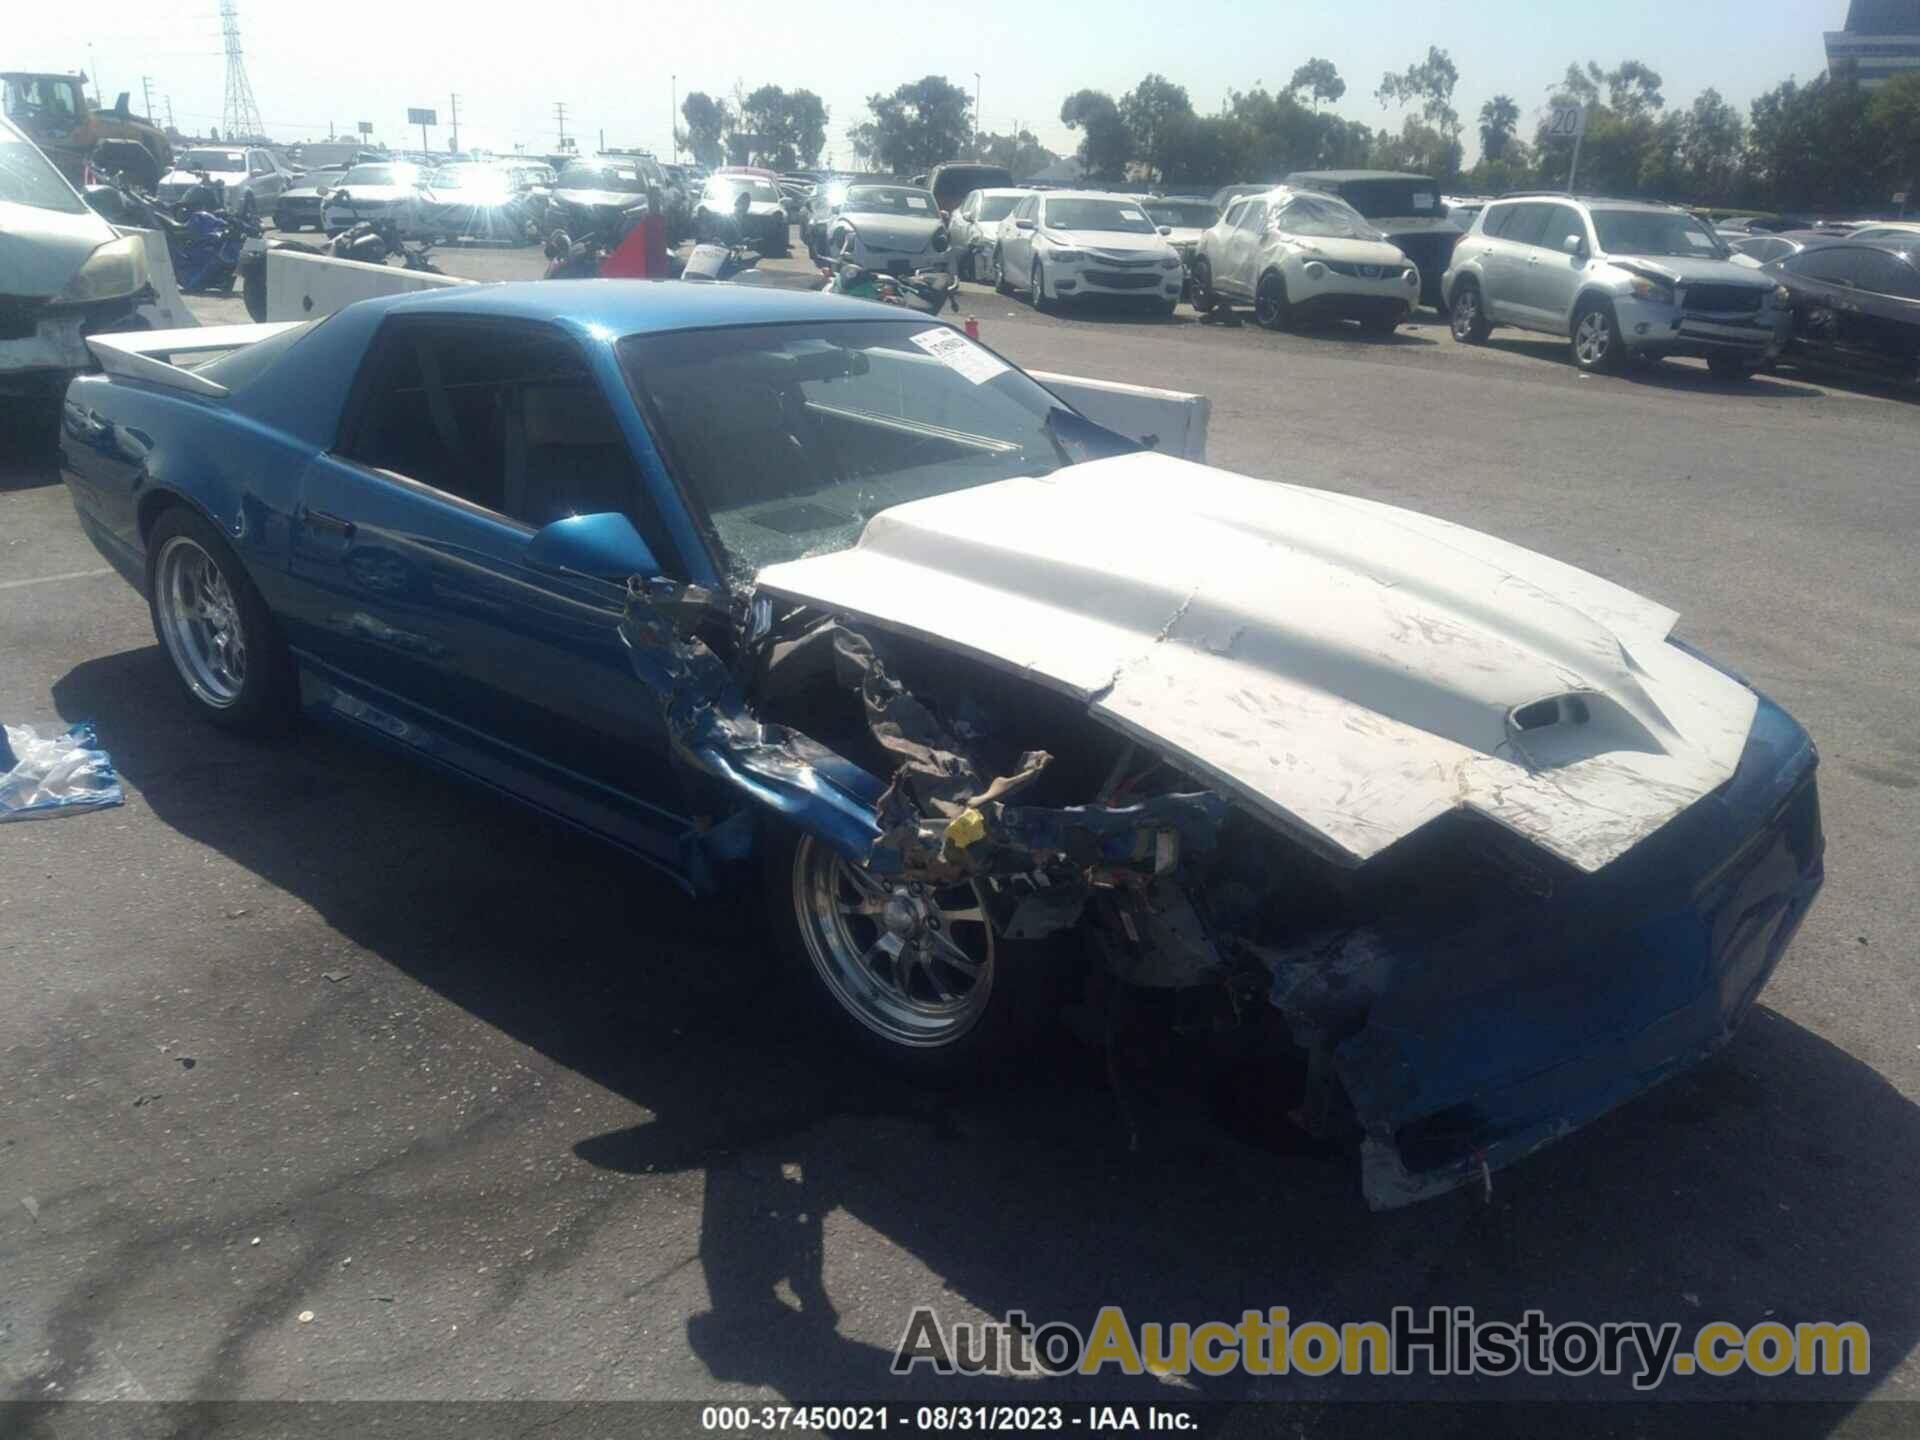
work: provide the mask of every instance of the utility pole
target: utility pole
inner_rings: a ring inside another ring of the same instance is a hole
[[[975,160],[981,158],[980,143],[981,114],[980,110],[981,80],[980,72],[974,72],[976,83],[975,105],[973,115],[973,143],[972,147]]]
[[[144,106],[144,113],[150,121],[152,115],[152,106],[150,88],[152,78],[143,74],[141,78]]]
[[[603,154],[606,153],[606,149],[604,137],[604,128],[602,127],[598,132],[598,151]]]
[[[556,102],[554,108],[559,136],[559,148],[563,153],[567,148],[567,138],[565,124],[567,107],[564,102]]]
[[[177,133],[177,128],[175,123],[170,94],[166,99],[168,131]]]
[[[451,108],[450,122],[451,126],[451,152],[458,153],[459,149],[458,138],[458,107],[459,97],[457,93],[450,94]]]
[[[677,72],[671,76],[670,104],[670,132],[673,160],[677,164],[680,151],[677,124],[679,113],[677,97]]]

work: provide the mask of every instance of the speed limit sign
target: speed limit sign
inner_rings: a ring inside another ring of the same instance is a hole
[[[1584,105],[1575,103],[1553,105],[1546,134],[1553,139],[1578,139],[1583,137],[1586,126],[1586,111]]]

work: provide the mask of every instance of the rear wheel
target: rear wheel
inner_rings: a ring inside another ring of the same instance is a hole
[[[176,505],[159,515],[148,537],[148,595],[154,628],[178,682],[194,709],[217,726],[246,733],[273,733],[283,728],[292,715],[295,690],[291,660],[268,610],[233,551],[210,522],[185,506]]]
[[[1486,315],[1482,296],[1477,284],[1464,281],[1456,287],[1450,314],[1450,329],[1455,340],[1461,343],[1481,344],[1489,338],[1493,327]]]
[[[1572,328],[1572,347],[1575,364],[1580,370],[1590,373],[1614,373],[1622,366],[1624,348],[1620,339],[1617,322],[1611,304],[1603,301],[1585,303],[1576,313]]]
[[[786,834],[767,848],[768,911],[782,956],[840,1036],[885,1063],[931,1080],[977,1075],[989,1059],[1003,1056],[1050,1015],[1056,969],[1043,946],[1005,942],[995,935],[972,882],[944,888],[879,877],[811,835]]]
[[[1291,312],[1283,277],[1276,271],[1269,271],[1261,277],[1255,295],[1255,317],[1261,326],[1270,330],[1285,330],[1290,323]]]

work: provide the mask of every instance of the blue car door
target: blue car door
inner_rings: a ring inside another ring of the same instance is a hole
[[[624,607],[624,588],[592,577],[546,572],[527,565],[527,548],[538,527],[571,514],[627,513],[670,576],[682,573],[609,404],[572,339],[553,327],[519,322],[393,319],[375,337],[335,447],[307,466],[292,523],[287,637],[306,663],[306,700],[678,867],[691,807],[672,765],[658,697],[635,677],[618,630]]]

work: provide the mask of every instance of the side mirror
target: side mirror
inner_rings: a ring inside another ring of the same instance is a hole
[[[1164,225],[1158,227],[1158,233],[1162,236],[1170,236],[1172,232],[1172,227]]]
[[[1029,231],[1034,229],[1035,223],[1032,219],[1024,218],[1013,220],[1014,229],[1022,231]]]
[[[1586,242],[1583,236],[1575,234],[1569,234],[1562,240],[1562,249],[1570,255],[1577,256],[1583,255],[1586,250]]]
[[[663,572],[655,556],[625,514],[609,512],[569,517],[551,523],[537,531],[527,546],[526,562],[531,568],[551,572],[569,572],[611,581],[623,581],[631,576],[654,577]]]

